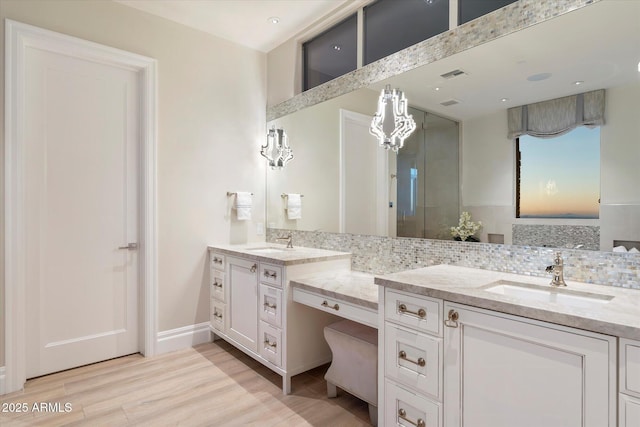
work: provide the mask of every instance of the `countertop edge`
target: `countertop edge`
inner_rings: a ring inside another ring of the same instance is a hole
[[[332,254],[316,256],[290,260],[284,260],[265,255],[255,254],[248,250],[239,248],[238,250],[217,246],[207,245],[208,250],[231,256],[236,256],[251,260],[273,264],[286,266],[333,260],[346,259],[351,259],[351,253]]]
[[[468,305],[480,308],[560,325],[622,338],[626,338],[634,340],[640,340],[640,329],[633,326],[580,316],[573,314],[562,313],[552,310],[534,307],[529,307],[515,303],[463,294],[452,290],[444,290],[392,280],[381,277],[375,277],[374,283],[387,288],[444,300],[450,302]]]

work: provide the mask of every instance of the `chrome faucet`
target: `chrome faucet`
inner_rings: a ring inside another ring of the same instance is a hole
[[[560,252],[557,252],[554,259],[554,264],[546,267],[546,272],[551,273],[553,277],[550,285],[556,287],[565,287],[567,286],[564,280],[563,275],[563,260]]]
[[[276,237],[275,240],[285,240],[287,241],[287,245],[286,248],[293,249],[292,240],[292,235],[290,232],[287,236],[281,237]]]

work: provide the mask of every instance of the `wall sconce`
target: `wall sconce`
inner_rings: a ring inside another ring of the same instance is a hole
[[[402,91],[395,89],[391,90],[390,85],[387,85],[381,93],[378,103],[378,109],[373,118],[369,132],[379,140],[379,144],[386,149],[391,149],[397,153],[400,148],[402,148],[404,141],[415,129],[416,125],[412,115],[408,115],[408,102]]]
[[[288,143],[288,137],[283,129],[276,129],[275,126],[268,131],[266,144],[261,147],[260,154],[269,161],[269,166],[273,169],[282,169],[294,157]]]

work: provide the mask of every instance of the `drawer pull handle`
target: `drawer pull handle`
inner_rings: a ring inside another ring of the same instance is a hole
[[[222,259],[217,257],[214,257],[213,260],[214,263],[218,264],[222,264]]]
[[[276,304],[271,304],[268,302],[266,302],[263,304],[265,308],[271,309],[275,309],[274,310],[278,307],[277,306]]]
[[[215,280],[214,281],[213,285],[216,287],[221,288],[223,287],[223,284],[218,282],[219,281]]]
[[[276,348],[277,346],[277,342],[275,342],[271,343],[269,340],[265,340],[264,343],[266,345],[272,348]]]
[[[411,420],[406,417],[406,412],[404,409],[400,408],[398,412],[398,414],[399,418],[403,420],[408,422],[417,427],[426,427],[426,425],[425,421],[420,418],[416,421]]]
[[[337,303],[332,306],[330,306],[328,302],[325,299],[321,305],[321,306],[331,308],[337,311],[339,310],[339,305]]]
[[[264,272],[264,276],[268,278],[276,279],[277,277],[277,273],[275,271],[271,272],[269,270],[265,270]]]
[[[416,361],[409,358],[407,356],[406,352],[402,349],[399,353],[399,358],[407,361],[417,365],[421,367],[425,367],[426,363],[425,359],[421,357]]]
[[[250,272],[253,273],[255,273],[257,269],[257,264],[253,264],[251,268],[250,267]]]
[[[422,308],[421,308],[416,312],[415,312],[408,310],[405,304],[401,304],[397,307],[401,313],[407,313],[418,317],[422,319],[426,317],[426,311]]]
[[[214,312],[213,316],[219,319],[222,319],[223,315],[218,313],[219,312]]]
[[[458,327],[458,323],[459,315],[454,309],[450,309],[448,313],[448,317],[444,322],[447,327],[456,328]]]

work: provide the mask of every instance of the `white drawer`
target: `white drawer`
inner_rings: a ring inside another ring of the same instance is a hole
[[[293,288],[293,299],[294,301],[353,321],[358,322],[377,329],[378,327],[378,315],[375,310],[363,307],[347,302],[327,297],[318,293],[311,292],[297,288]]]
[[[385,413],[383,425],[387,427],[395,426],[416,427],[442,427],[442,408],[439,404],[419,395],[413,393],[392,382],[387,380],[385,383]]]
[[[260,284],[259,295],[260,293],[259,305],[260,315],[260,319],[274,326],[282,327],[282,290],[262,284]]]
[[[385,321],[385,370],[386,376],[429,396],[441,402],[442,396],[443,349],[442,339],[423,334],[389,323]]]
[[[210,262],[211,268],[218,269],[216,270],[224,271],[225,269],[225,255],[220,254],[215,252],[211,252],[213,253],[210,253]]]
[[[282,363],[282,341],[281,343],[282,335],[281,330],[265,322],[260,321],[259,330],[259,344],[258,342],[259,353],[263,358],[280,367]]]
[[[274,286],[278,287],[282,287],[282,267],[274,265],[262,263],[260,265],[260,282]]]
[[[442,337],[443,333],[443,320],[441,316],[442,308],[442,300],[416,296],[388,289],[386,289],[385,300],[385,319],[390,320],[415,329]]]
[[[640,397],[640,342],[627,339],[620,339],[620,368],[620,392],[626,393],[632,396]]]
[[[225,279],[225,273],[222,271],[211,269],[210,286],[210,293],[211,297],[223,302],[226,302],[226,298],[225,296],[226,292]]]
[[[227,321],[228,317],[226,304],[224,304],[214,299],[210,299],[210,310],[211,314],[210,319],[211,324],[214,329],[224,333],[226,333],[227,329]]]

